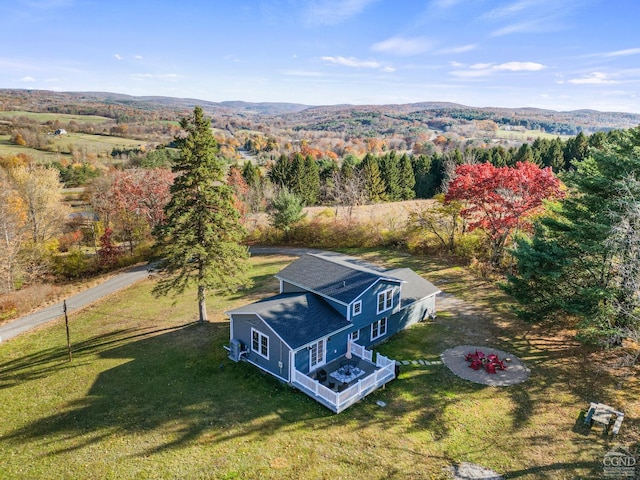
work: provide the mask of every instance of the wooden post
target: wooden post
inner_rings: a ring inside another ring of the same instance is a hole
[[[72,360],[72,355],[70,339],[69,323],[68,320],[67,309],[66,300],[63,300],[63,309],[65,317],[66,333],[67,341],[68,353],[68,357],[70,363]]]

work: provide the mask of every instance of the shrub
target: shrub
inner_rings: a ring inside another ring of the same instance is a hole
[[[93,270],[91,263],[86,255],[79,248],[75,248],[70,250],[68,254],[56,257],[55,261],[56,273],[68,280],[75,279],[86,276]]]
[[[0,322],[11,319],[17,316],[18,310],[17,305],[14,301],[8,300],[0,301]]]

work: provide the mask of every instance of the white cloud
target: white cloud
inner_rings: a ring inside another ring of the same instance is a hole
[[[381,42],[375,43],[370,48],[375,52],[392,53],[390,54],[406,56],[417,55],[431,49],[431,42],[423,37],[410,38],[392,37]]]
[[[495,66],[495,70],[520,71],[537,71],[541,70],[545,68],[545,66],[539,63],[533,62],[508,62]]]
[[[470,66],[469,68],[474,69],[489,69],[493,65],[495,64],[489,63],[478,63]]]
[[[35,78],[34,78],[30,76],[26,76],[22,78],[19,80],[22,82],[28,83],[31,83],[36,81]]]
[[[610,52],[605,54],[606,57],[622,56],[626,56],[631,55],[640,54],[640,48],[630,48],[632,49],[627,49]]]
[[[312,24],[327,25],[334,25],[342,22],[360,13],[364,10],[371,4],[380,0],[320,0],[312,2],[307,11],[305,16],[308,23]]]
[[[490,35],[496,37],[517,33],[530,32],[535,32],[540,30],[540,22],[533,20],[535,21],[524,22],[511,24],[494,31]]]
[[[138,60],[144,59],[143,58],[143,56],[141,55],[135,55],[134,58]]]
[[[571,79],[566,82],[567,83],[578,85],[607,85],[619,83],[616,81],[609,78],[611,77],[607,74],[602,72],[592,72],[580,78]]]
[[[449,74],[459,77],[464,77],[468,78],[485,76],[504,71],[511,72],[530,71],[539,71],[547,67],[543,65],[535,62],[507,62],[502,64],[488,63],[478,63],[470,65],[467,70],[454,70]],[[452,61],[452,65],[457,68],[465,66],[462,64],[454,64]]]
[[[118,54],[114,54],[113,56],[116,60],[120,60],[119,61],[123,59],[123,57],[122,56]]]
[[[450,47],[442,49],[439,50],[438,53],[443,54],[455,54],[467,52],[473,50],[477,48],[477,44],[467,44],[469,45],[465,45],[454,47]]]
[[[492,37],[524,32],[534,33],[567,29],[567,23],[566,18],[571,18],[575,10],[582,7],[583,0],[515,0],[506,5],[489,11],[480,16],[480,20],[496,23],[503,23],[503,26],[492,32]]]
[[[466,65],[460,62],[454,61],[450,61],[449,63],[452,67],[457,68],[461,68],[465,66]]]
[[[366,60],[358,59],[354,57],[348,57],[350,58],[339,56],[336,57],[332,56],[322,56],[322,60],[329,63],[335,64],[352,68],[365,68],[380,69],[384,71],[390,72],[396,70],[391,67],[383,65],[376,61],[372,60]]]
[[[370,47],[374,51],[386,53],[403,56],[410,56],[419,54],[431,49],[431,42],[427,39],[423,37],[407,38],[397,37],[393,37],[375,44]]]
[[[530,0],[520,0],[512,3],[504,7],[497,8],[487,12],[480,18],[489,20],[507,18],[520,13],[530,7],[535,3]],[[543,2],[537,2],[540,3],[545,3]]]

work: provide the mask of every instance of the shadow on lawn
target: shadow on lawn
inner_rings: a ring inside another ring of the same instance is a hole
[[[226,352],[222,347],[228,337],[228,325],[224,323],[192,324],[137,334],[125,330],[87,340],[78,348],[73,364],[53,365],[20,374],[20,370],[31,360],[47,363],[49,356],[58,354],[57,349],[22,358],[4,367],[13,371],[16,383],[20,375],[36,378],[49,373],[51,369],[70,368],[82,369],[98,360],[83,358],[88,353],[107,359],[124,359],[125,363],[101,372],[84,398],[58,406],[57,413],[36,420],[24,427],[4,436],[0,441],[18,443],[33,441],[45,443],[51,447],[42,454],[51,455],[76,450],[101,441],[111,435],[141,434],[154,431],[155,444],[143,452],[135,451],[131,455],[148,455],[168,449],[180,447],[202,438],[210,442],[223,442],[239,436],[268,437],[277,429],[290,428],[291,423],[333,414],[319,405],[304,404],[305,396],[246,364],[234,364],[226,359]]]
[[[67,346],[53,347],[9,361],[0,364],[0,389],[8,388],[27,381],[44,377],[61,370],[77,368],[83,360],[83,355],[94,353],[115,345],[124,343],[136,338],[145,337],[185,327],[191,324],[153,330],[136,328],[122,329],[93,337],[81,342],[72,342],[73,363],[69,363]]]

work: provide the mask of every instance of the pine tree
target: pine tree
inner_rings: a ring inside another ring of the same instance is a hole
[[[285,241],[289,240],[289,234],[291,227],[306,217],[306,213],[303,212],[303,205],[299,197],[284,188],[279,193],[272,201],[270,208],[271,223],[275,228],[283,231],[285,235]]]
[[[415,198],[416,194],[415,189],[416,181],[412,165],[411,160],[407,154],[403,154],[399,161],[400,177],[399,181],[400,189],[400,200],[409,200]]]
[[[640,190],[623,194],[622,185],[634,185],[629,179],[640,175],[640,161],[637,150],[640,145],[640,128],[610,137],[600,150],[594,150],[591,156],[575,164],[576,170],[568,172],[563,178],[569,189],[569,195],[550,215],[539,218],[532,238],[520,238],[512,252],[518,268],[503,287],[521,303],[519,314],[530,321],[553,318],[565,313],[579,319],[578,334],[584,341],[607,344],[616,341],[628,326],[627,320],[615,311],[621,299],[629,296],[624,287],[624,278],[617,284],[622,268],[616,263],[624,258],[615,242],[611,242],[618,220],[631,218],[625,208],[640,197]]]
[[[306,155],[304,163],[304,192],[303,201],[307,206],[315,205],[317,202],[320,190],[320,173],[318,163],[310,155]]]
[[[212,289],[222,292],[229,292],[247,284],[248,249],[239,244],[245,232],[239,222],[239,214],[234,207],[233,190],[225,182],[223,163],[217,155],[218,147],[210,127],[210,121],[205,119],[201,108],[196,106],[192,116],[183,118],[180,124],[186,135],[175,137],[181,155],[171,168],[177,175],[171,189],[171,199],[165,208],[166,221],[154,230],[160,248],[165,257],[161,267],[163,278],[153,290],[158,295],[165,295],[172,291],[181,294],[189,286],[196,284],[199,309],[200,322],[207,322],[206,303],[206,291]]]
[[[393,151],[381,157],[378,162],[380,169],[381,175],[385,185],[386,199],[389,201],[395,201],[400,200],[401,196],[400,173],[398,162],[398,159],[394,151]]]
[[[380,171],[377,159],[368,153],[364,158],[360,165],[360,169],[362,173],[366,191],[369,201],[376,203],[383,200],[385,195],[385,185],[380,173]]]

